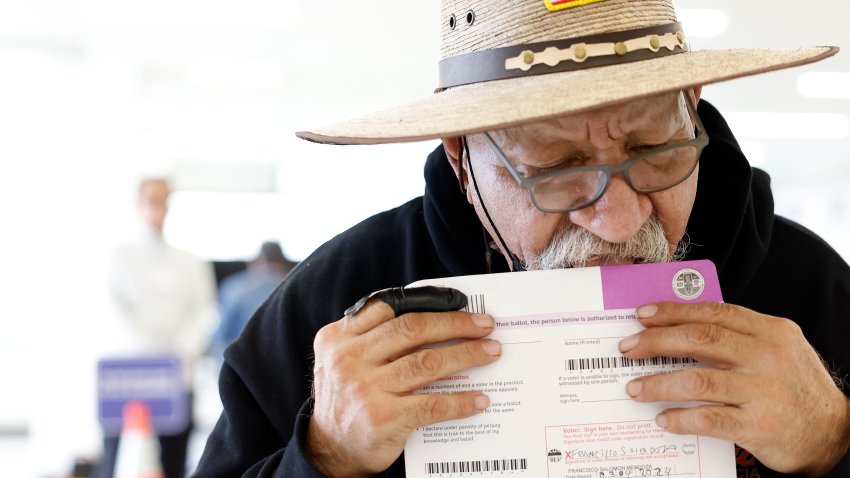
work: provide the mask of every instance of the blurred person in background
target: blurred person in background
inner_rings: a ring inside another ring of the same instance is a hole
[[[219,288],[217,299],[220,322],[210,344],[210,354],[219,360],[225,348],[238,337],[245,325],[257,309],[272,293],[296,264],[285,256],[278,242],[268,241],[263,243],[256,258],[248,264],[247,269],[233,274],[224,279]]]
[[[203,354],[215,310],[215,283],[212,265],[190,253],[174,248],[166,243],[163,236],[163,227],[168,210],[169,182],[162,178],[149,178],[141,181],[138,192],[137,211],[141,220],[142,229],[139,238],[118,247],[111,258],[109,272],[109,288],[118,313],[118,326],[121,337],[109,337],[122,345],[121,354],[138,357],[173,355],[181,359],[188,398],[189,424],[185,430],[175,435],[160,435],[161,458],[166,478],[179,478],[185,476],[188,441],[192,427],[192,397],[191,388],[194,362]],[[104,455],[96,476],[112,477],[119,437],[106,437],[104,441]]]

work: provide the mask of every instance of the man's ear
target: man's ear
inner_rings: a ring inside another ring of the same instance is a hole
[[[690,89],[689,92],[693,101],[695,105],[698,104],[701,96],[702,86],[697,86]]]
[[[451,138],[443,138],[442,140],[443,146],[449,161],[456,175],[460,178],[461,170],[460,160],[462,152],[462,139],[458,137],[453,137]]]
[[[449,162],[458,179],[458,183],[462,193],[468,196],[468,180],[462,160],[465,138],[461,137],[454,137],[450,138],[443,138],[442,142]]]

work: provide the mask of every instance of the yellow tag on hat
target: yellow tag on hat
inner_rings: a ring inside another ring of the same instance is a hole
[[[547,9],[551,11],[557,11],[603,1],[606,0],[544,0]]]

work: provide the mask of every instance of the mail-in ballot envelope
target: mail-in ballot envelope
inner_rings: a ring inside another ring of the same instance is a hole
[[[722,301],[716,270],[710,261],[699,261],[467,276],[422,281],[410,286],[435,285],[457,288],[469,296],[468,311],[490,313],[498,323],[491,337],[503,343],[502,357],[496,363],[443,378],[419,391],[425,393],[449,393],[470,390],[485,391],[492,401],[485,412],[467,419],[439,423],[416,430],[406,442],[405,461],[408,478],[526,476],[536,478],[681,477],[696,478],[732,478],[736,475],[733,443],[708,437],[673,434],[656,425],[655,416],[666,408],[694,406],[698,403],[635,403],[625,392],[626,383],[635,377],[683,370],[701,365],[689,357],[659,357],[641,360],[626,359],[618,350],[618,341],[643,329],[635,315],[636,308],[653,301]]]

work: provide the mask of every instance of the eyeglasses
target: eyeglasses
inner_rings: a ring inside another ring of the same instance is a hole
[[[637,193],[653,193],[672,188],[687,179],[696,168],[701,153],[709,141],[690,95],[684,92],[688,109],[695,121],[695,138],[685,141],[665,144],[651,150],[628,159],[620,165],[598,165],[567,168],[531,177],[523,176],[508,159],[492,138],[489,132],[484,133],[485,138],[520,186],[528,190],[535,206],[542,211],[552,213],[563,213],[577,210],[590,206],[604,195],[614,175],[622,172],[628,185]]]

